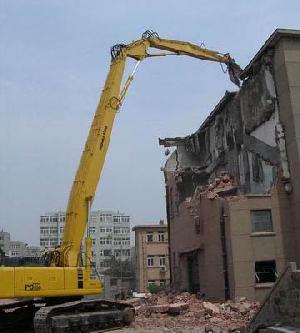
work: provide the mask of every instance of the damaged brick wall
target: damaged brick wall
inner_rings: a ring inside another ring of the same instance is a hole
[[[208,262],[212,257],[207,255],[209,244],[217,239],[220,245],[220,228],[217,224],[222,215],[219,208],[214,208],[217,219],[211,217],[201,218],[200,206],[203,212],[206,208],[196,198],[200,192],[209,200],[215,200],[219,204],[224,200],[230,200],[231,196],[242,198],[248,195],[271,195],[272,206],[278,214],[280,227],[275,226],[283,240],[284,251],[279,260],[281,268],[286,259],[293,259],[293,224],[292,219],[286,220],[290,204],[289,200],[296,192],[290,178],[290,162],[286,139],[286,133],[291,138],[290,132],[285,133],[291,122],[278,107],[283,104],[278,93],[278,75],[276,76],[276,60],[278,56],[274,47],[279,39],[275,40],[268,49],[265,45],[260,53],[244,72],[243,84],[239,92],[227,92],[197,131],[185,137],[160,139],[160,145],[175,148],[167,161],[163,170],[168,191],[168,218],[170,237],[170,253],[171,257],[173,285],[175,289],[188,289],[189,281],[187,261],[194,251],[198,251],[199,265],[203,267],[203,262]],[[199,236],[198,231],[205,225],[215,225],[216,236],[205,234]],[[205,285],[216,271],[209,276],[199,275],[200,284]],[[226,185],[219,187],[225,174],[230,178],[230,186]],[[229,273],[229,285],[233,286],[238,283],[233,276],[233,272]],[[229,240],[226,249],[232,251],[230,241],[230,229],[225,235]],[[221,277],[219,281],[225,295],[225,277]],[[300,165],[298,160],[293,164],[292,169],[296,175],[295,165]],[[218,255],[223,255],[219,247]]]
[[[172,171],[177,179],[177,188],[180,198],[179,202],[190,196],[198,185],[205,185],[217,177],[224,170],[228,171],[234,178],[240,193],[268,193],[277,178],[277,170],[280,163],[280,153],[277,143],[275,127],[278,122],[278,112],[274,81],[269,66],[263,65],[261,70],[246,81],[243,85],[239,93],[227,92],[220,102],[200,128],[194,134],[181,138],[159,140],[160,144],[166,147],[173,146],[177,148],[172,157],[175,163]]]

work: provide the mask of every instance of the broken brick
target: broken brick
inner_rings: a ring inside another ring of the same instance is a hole
[[[201,328],[204,333],[204,327],[213,327],[214,332],[220,332],[231,331],[233,328],[245,326],[251,320],[259,306],[258,302],[251,302],[243,298],[233,301],[228,301],[224,303],[212,302],[205,301],[198,296],[186,292],[182,293],[163,293],[163,292],[142,300],[142,304],[136,308],[136,320],[131,326],[142,331],[160,331],[160,329],[168,331],[179,331],[181,330],[195,332],[195,328]],[[130,303],[136,303],[132,300],[129,300]]]

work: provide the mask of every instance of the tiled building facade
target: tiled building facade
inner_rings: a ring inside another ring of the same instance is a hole
[[[168,235],[167,226],[162,221],[157,225],[139,225],[134,227],[133,230],[135,233],[135,246],[136,268],[136,283],[137,291],[142,292],[147,292],[150,285],[153,284],[159,287],[168,287],[170,282],[169,258],[168,243]]]
[[[88,225],[89,235],[92,240],[92,262],[100,272],[105,270],[110,267],[110,260],[113,255],[117,259],[126,260],[130,258],[130,217],[122,213],[110,211],[91,211]],[[65,219],[65,212],[51,212],[40,217],[40,245],[45,249],[51,249],[58,245],[62,242],[63,238]]]

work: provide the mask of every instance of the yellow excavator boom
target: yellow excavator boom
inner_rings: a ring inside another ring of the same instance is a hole
[[[223,54],[186,42],[174,40],[160,39],[158,35],[148,30],[141,40],[136,41],[126,45],[122,44],[118,44],[113,47],[111,51],[112,59],[110,68],[100,100],[90,130],[70,194],[66,216],[66,220],[63,243],[58,250],[60,254],[58,260],[55,265],[66,267],[70,266],[75,267],[78,265],[81,245],[88,219],[89,210],[91,206],[104,163],[109,143],[115,116],[124,98],[126,92],[133,78],[132,75],[128,78],[123,89],[121,89],[121,85],[127,57],[140,61],[146,58],[156,56],[164,56],[172,54],[189,56],[203,60],[207,60],[226,64],[230,75],[235,83],[239,82],[238,77],[240,68],[228,54]],[[151,48],[172,52],[172,53],[149,54],[147,50]]]
[[[65,303],[64,297],[75,297],[101,293],[103,284],[96,278],[91,277],[91,239],[87,236],[85,267],[81,267],[80,254],[82,242],[88,222],[89,213],[104,164],[114,120],[132,80],[135,71],[128,77],[123,88],[121,86],[126,61],[128,57],[137,60],[139,64],[144,58],[172,55],[183,55],[205,60],[226,64],[232,81],[239,85],[239,74],[240,68],[229,55],[206,49],[206,48],[182,41],[162,39],[155,33],[147,30],[140,39],[127,45],[121,44],[115,45],[111,50],[112,58],[110,68],[88,136],[70,194],[66,215],[66,221],[63,241],[61,245],[49,254],[49,267],[0,267],[0,298],[16,298],[41,297],[45,298],[47,306],[40,308],[35,314],[34,323],[35,333],[51,332],[54,326],[61,332],[68,332],[70,327],[81,330],[82,324],[86,332],[89,328],[102,327],[114,321],[128,324],[133,320],[134,314],[132,307],[120,303],[95,300],[71,302]],[[0,314],[9,307],[9,314],[6,324],[11,325],[11,307],[19,308],[20,304],[0,305]],[[151,47],[165,52],[153,54],[147,52]],[[6,317],[2,316],[0,322],[0,329],[4,322]],[[29,311],[35,307],[28,307]],[[114,311],[107,311],[108,307]],[[52,302],[58,302],[55,306]]]

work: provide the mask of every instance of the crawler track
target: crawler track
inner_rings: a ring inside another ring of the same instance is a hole
[[[0,304],[0,332],[24,332],[33,328],[33,319],[36,312],[39,308],[40,304],[39,305],[39,300],[27,299],[20,300],[11,300],[4,302]]]
[[[131,323],[134,319],[134,308],[128,304],[99,300],[83,300],[81,301],[65,303],[59,305],[42,307],[36,313],[34,320],[34,329],[35,333],[53,333],[57,332],[61,333],[66,332],[86,332],[110,329],[108,328],[122,327]]]
[[[26,299],[22,300],[10,301],[0,304],[0,332],[10,333],[31,332],[40,333],[89,332],[93,331],[104,332],[111,329],[123,327],[130,324],[134,319],[135,314],[134,309],[131,305],[123,303],[95,299],[91,300],[82,300],[71,302],[67,302],[51,306],[45,306],[45,301],[41,299]]]

